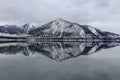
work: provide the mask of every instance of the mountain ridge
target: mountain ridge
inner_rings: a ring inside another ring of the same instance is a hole
[[[38,38],[64,38],[62,39],[67,38],[73,38],[73,39],[77,38],[92,39],[101,39],[105,40],[108,39],[106,40],[113,39],[111,40],[120,39],[120,35],[118,34],[106,31],[103,31],[99,29],[93,27],[89,25],[81,25],[77,23],[73,22],[70,22],[65,20],[61,18],[54,20],[38,27],[35,26],[31,24],[28,24],[28,23],[20,27],[19,27],[16,25],[10,25],[4,26],[0,26],[0,34],[4,33],[3,37],[4,36],[8,35],[6,36],[12,35],[10,36],[14,35],[18,36],[19,35],[23,35],[24,33],[24,35],[33,37]]]
[[[36,28],[36,29],[29,32],[30,35],[33,35],[39,37],[45,37],[50,38],[48,37],[53,38],[103,38],[101,37],[108,38],[120,37],[120,35],[118,34],[113,33],[111,32],[103,31],[101,30],[88,25],[81,25],[77,23],[67,21],[60,18],[61,19],[57,19],[47,23],[48,24],[45,24],[40,27]]]

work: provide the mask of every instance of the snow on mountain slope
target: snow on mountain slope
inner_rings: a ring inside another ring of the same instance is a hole
[[[61,19],[57,19],[55,20],[50,22],[29,32],[29,34],[40,37],[49,37],[53,38],[51,37],[56,38],[85,38],[87,37],[92,38],[107,37],[106,33],[105,32],[98,29],[90,26],[88,25],[80,25],[76,23],[66,21],[66,20]],[[114,34],[114,36],[119,36],[115,34]],[[111,35],[110,33],[109,36]]]
[[[15,25],[2,25],[4,26],[0,26],[0,32],[4,33],[15,34],[21,34],[25,32],[19,27]]]
[[[15,25],[2,25],[4,26],[0,26],[0,36],[4,36],[7,37],[5,36],[12,37],[24,37],[29,35],[25,33],[27,32],[23,32],[25,31],[19,27]]]
[[[81,28],[78,24],[74,23],[71,23],[62,19],[59,19],[55,20],[51,22],[50,22],[47,24],[43,25],[35,30],[30,32],[30,34],[39,36],[43,37],[41,36],[50,37],[63,38],[68,37],[66,38],[70,37],[68,38],[81,37],[85,37],[86,34],[85,33],[83,29],[82,30],[82,26]]]
[[[35,29],[35,26],[31,24],[28,23],[22,26],[23,32],[24,30],[27,34],[30,30]]]
[[[91,32],[97,36],[100,35],[96,30],[96,29],[90,26],[88,26],[88,28]]]
[[[109,39],[117,39],[115,38],[119,39],[120,37],[120,35],[114,33],[103,31],[101,31],[101,30],[88,25],[80,25],[80,24],[67,21],[60,18],[55,20],[54,20],[44,25],[38,27],[37,25],[37,27],[31,24],[26,24],[23,26],[19,27],[15,25],[6,25],[0,26],[0,34],[4,36],[4,35],[11,36],[15,36],[13,35],[18,36],[27,35],[40,38],[73,38],[71,39],[78,38],[84,38],[95,39],[93,38],[102,39],[106,38]]]

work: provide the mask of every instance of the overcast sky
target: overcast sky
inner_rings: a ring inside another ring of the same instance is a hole
[[[114,32],[119,33],[120,33],[120,12],[120,0],[0,0],[0,24],[16,24],[33,23],[39,24],[41,25],[57,18],[62,18],[69,21],[74,22],[76,22],[80,24],[86,24],[91,25],[95,27],[100,29]]]

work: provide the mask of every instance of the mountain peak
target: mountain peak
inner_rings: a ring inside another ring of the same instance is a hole
[[[66,23],[64,22],[69,22],[61,18],[57,18],[57,19],[52,22],[54,22],[58,23],[62,22]]]
[[[89,25],[80,25],[80,24],[67,21],[61,18],[59,18],[57,19],[52,21],[46,24],[41,26],[43,28],[37,28],[33,31],[30,32],[30,34],[40,36],[38,37],[43,37],[43,36],[47,37],[62,38],[89,38],[93,39],[95,38],[99,39],[104,38],[102,37],[109,38],[113,38],[115,36],[116,36],[116,34],[112,34],[114,35],[110,34],[110,33],[107,34],[103,31],[93,27]],[[110,36],[110,37],[108,35],[109,34]],[[112,37],[111,36],[114,36]]]
[[[51,38],[71,38],[69,39],[73,38],[72,39],[78,38],[91,39],[114,39],[112,40],[117,39],[119,39],[120,37],[118,34],[115,34],[110,32],[106,32],[93,27],[88,25],[80,25],[80,24],[67,21],[61,18],[59,18],[57,19],[52,21],[46,24],[41,26],[33,25],[33,22],[32,24],[28,23],[24,25],[21,27],[8,25],[4,26],[1,26],[0,31],[0,33],[16,34],[24,34],[22,33],[27,34],[33,36],[41,37],[44,38],[42,37],[48,38],[46,37]]]
[[[36,27],[32,24],[28,23],[22,26],[22,27],[24,31],[28,33],[29,31],[30,30]]]
[[[22,27],[33,27],[33,24],[29,23],[27,23]]]
[[[54,21],[64,21],[64,19],[60,18],[58,18]]]

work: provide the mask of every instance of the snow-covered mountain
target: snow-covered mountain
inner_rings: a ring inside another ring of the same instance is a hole
[[[0,32],[2,33],[15,34],[23,34],[24,32],[21,28],[15,25],[2,25],[4,26],[0,26]]]
[[[40,38],[40,37],[55,38],[101,38],[106,37],[104,38],[108,37],[112,37],[113,38],[117,36],[117,37],[120,35],[109,32],[102,31],[99,29],[92,27],[88,25],[81,25],[77,23],[69,22],[65,20],[61,19],[57,19],[55,20],[50,22],[29,32],[30,35],[32,35],[36,36]]]
[[[23,31],[27,33],[36,28],[35,26],[29,23],[26,24],[22,26]]]
[[[0,36],[9,37],[23,37],[29,35],[27,34],[26,33],[23,29],[20,29],[22,28],[15,25],[3,25],[1,26],[0,27]]]
[[[120,35],[114,33],[103,31],[101,30],[88,25],[81,25],[77,23],[70,22],[62,19],[57,19],[55,20],[50,22],[44,25],[37,27],[39,26],[35,26],[31,24],[26,24],[23,26],[19,27],[15,25],[8,25],[0,26],[0,36],[18,37],[23,36],[21,37],[31,36],[39,39],[43,38],[49,40],[48,38],[61,39],[66,39],[64,38],[70,39],[68,38],[73,39],[79,38],[88,39],[109,39],[107,40],[114,39],[120,39]]]

